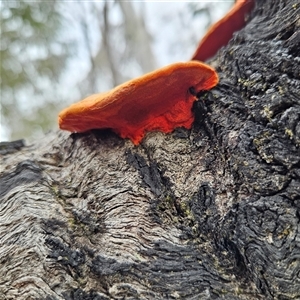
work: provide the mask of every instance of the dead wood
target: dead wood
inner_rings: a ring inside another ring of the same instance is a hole
[[[5,144],[1,146],[0,255],[0,299],[254,299],[300,299],[300,293],[300,107],[300,56],[300,7],[297,0],[257,1],[250,21],[212,61],[220,75],[220,84],[212,90],[203,94],[195,106],[196,121],[191,131],[178,129],[173,134],[149,133],[140,146],[133,146],[130,141],[121,139],[109,131],[96,131],[80,134],[57,132],[48,135],[41,141],[29,146]]]

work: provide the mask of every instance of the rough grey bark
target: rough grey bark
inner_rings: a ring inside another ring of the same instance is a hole
[[[289,299],[300,299],[300,235],[299,231],[300,205],[300,108],[299,51],[300,46],[299,19],[300,7],[297,0],[258,1],[250,21],[215,58],[214,62],[220,75],[220,85],[201,96],[194,108],[196,120],[192,130],[176,130],[173,134],[149,133],[140,146],[133,146],[130,141],[121,139],[109,131],[95,131],[83,134],[53,133],[31,146],[23,147],[20,142],[15,145],[2,145],[1,153],[0,250],[0,299]]]

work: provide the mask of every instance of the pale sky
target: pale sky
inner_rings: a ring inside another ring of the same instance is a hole
[[[133,1],[136,9],[145,9],[145,23],[153,38],[152,48],[156,58],[158,68],[171,63],[189,60],[193,54],[201,38],[204,34],[206,30],[205,26],[208,24],[208,18],[203,15],[197,17],[193,17],[192,10],[188,5],[203,3],[203,5],[208,2],[214,5],[212,20],[214,22],[221,18],[228,10],[232,6],[233,0],[225,0],[221,1]],[[70,61],[69,70],[66,70],[64,78],[62,80],[61,99],[70,97],[70,93],[75,93],[71,98],[77,99],[76,90],[76,82],[80,82],[88,71],[89,67],[85,59],[84,53],[77,53],[76,58]],[[66,37],[81,39],[80,31],[76,26],[76,22],[74,22]],[[6,129],[0,126],[0,141],[7,140]],[[65,15],[70,17],[76,20],[76,16],[72,16],[70,12],[66,10]],[[89,5],[88,0],[85,5]],[[74,1],[72,5],[77,5]]]

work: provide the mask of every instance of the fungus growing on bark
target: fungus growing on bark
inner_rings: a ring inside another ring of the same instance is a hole
[[[246,15],[253,9],[254,5],[254,0],[237,0],[231,10],[220,20],[211,26],[205,35],[200,42],[197,49],[192,58],[192,60],[197,60],[204,61],[214,56],[220,48],[226,45],[232,37],[234,32],[238,31],[245,26],[246,20]]]
[[[165,133],[172,132],[175,128],[180,127],[190,129],[194,120],[194,116],[191,110],[193,103],[197,98],[197,93],[203,90],[208,90],[215,86],[218,82],[218,77],[216,72],[211,67],[199,62],[191,61],[190,62],[178,63],[173,64],[149,73],[120,85],[108,92],[99,94],[92,95],[77,103],[76,103],[65,109],[59,115],[59,128],[73,132],[83,132],[92,129],[110,128],[122,137],[131,139],[133,143],[137,145],[142,139],[147,131],[161,131]]]

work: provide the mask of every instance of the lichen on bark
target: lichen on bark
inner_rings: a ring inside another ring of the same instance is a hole
[[[79,134],[55,132],[30,146],[5,149],[8,145],[1,146],[0,201],[0,298],[5,299],[256,299],[296,299],[300,297],[300,258],[299,212],[300,206],[300,118],[299,41],[298,37],[300,7],[296,0],[257,1],[249,22],[212,61],[220,74],[220,85],[203,95],[205,101],[194,104],[195,124],[190,131],[179,129],[171,134],[150,132],[140,146],[134,146],[130,141],[121,139],[110,131],[95,131]]]

